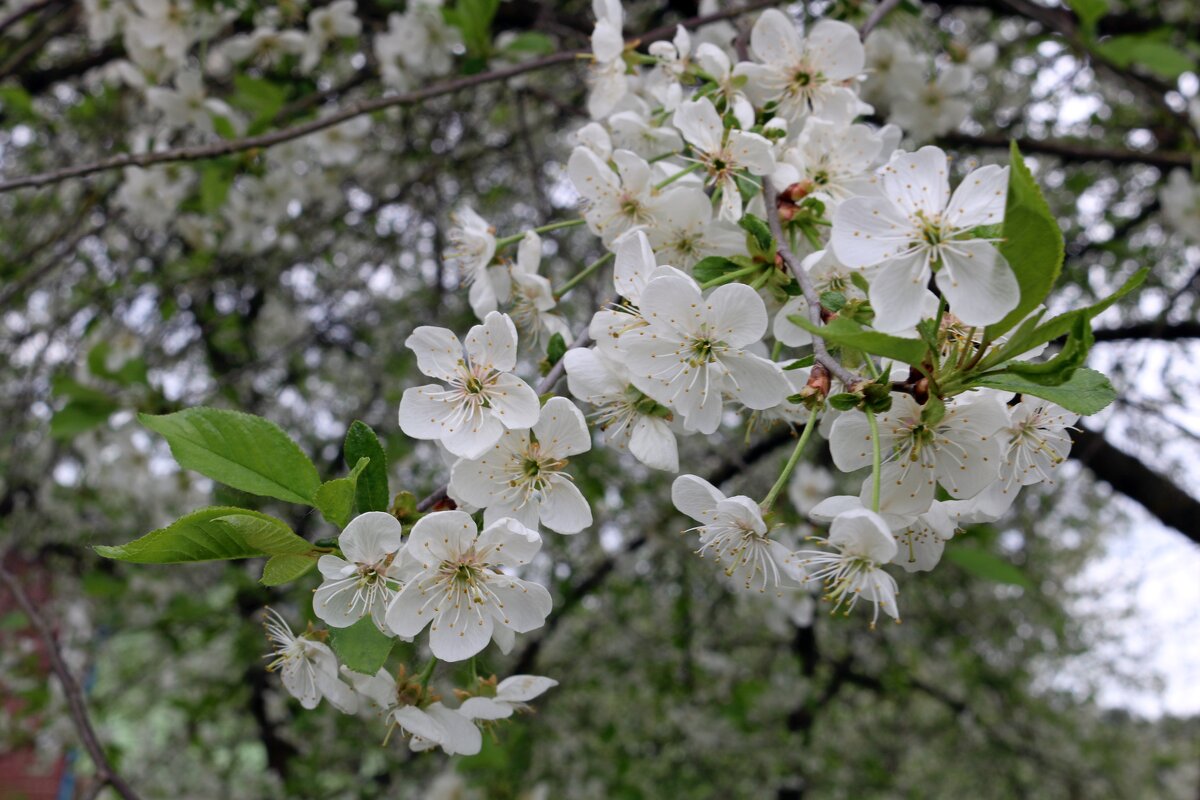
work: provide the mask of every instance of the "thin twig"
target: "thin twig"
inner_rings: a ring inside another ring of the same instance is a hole
[[[30,14],[36,13],[49,6],[62,2],[62,0],[37,0],[28,5],[16,10],[0,21],[0,34]]]
[[[807,304],[807,312],[810,322],[817,326],[822,325],[819,296],[807,271],[801,267],[782,230],[777,207],[777,193],[770,179],[764,176],[763,181],[763,190],[768,222],[771,232],[777,243],[779,256],[798,282]],[[840,380],[848,391],[853,391],[853,387],[863,379],[848,370],[837,360],[830,355],[824,341],[819,334],[813,334],[813,343],[815,361],[825,367],[832,375]]]
[[[900,5],[901,0],[883,0],[872,12],[859,30],[860,38],[865,40],[872,31],[896,8]]]
[[[458,78],[415,91],[391,95],[353,103],[336,113],[291,127],[260,135],[217,142],[207,145],[136,154],[126,153],[99,161],[16,178],[0,183],[0,193],[31,187],[45,186],[69,179],[132,166],[143,167],[159,164],[204,160],[246,151],[265,149],[333,127],[356,117],[395,107],[412,105],[450,94],[589,57],[590,52],[573,50],[553,54],[519,64],[483,73]],[[742,7],[691,18],[678,24],[686,28],[694,28],[777,4],[780,0],[755,0]],[[676,25],[659,27],[626,43],[632,47],[670,37],[675,33]]]
[[[124,800],[139,800],[139,796],[113,768],[107,757],[92,725],[81,688],[67,666],[52,632],[17,579],[0,563],[0,581],[8,588],[44,643],[52,669],[62,685],[72,719],[81,739],[95,766],[98,780],[103,784],[110,785]]]

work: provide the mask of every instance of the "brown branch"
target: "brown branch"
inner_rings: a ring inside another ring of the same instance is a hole
[[[391,95],[354,103],[331,115],[269,133],[238,139],[225,140],[207,145],[136,154],[126,153],[99,161],[16,178],[0,183],[0,193],[31,187],[43,186],[75,178],[132,166],[143,167],[159,164],[204,160],[247,151],[265,149],[324,130],[356,117],[390,108],[418,104],[428,100],[525,74],[576,61],[591,56],[587,51],[565,51],[515,65],[479,74],[457,78],[416,91]],[[686,28],[694,28],[777,4],[779,0],[755,0],[744,6],[685,20],[679,24]],[[675,33],[676,25],[657,28],[627,43],[631,47],[670,37]]]
[[[50,664],[62,687],[74,725],[85,747],[95,766],[99,783],[111,786],[124,800],[139,800],[139,796],[114,769],[108,759],[92,725],[81,687],[66,665],[54,635],[15,576],[8,572],[0,560],[0,580],[10,591],[45,645]]]
[[[860,38],[865,40],[874,29],[896,8],[900,5],[901,0],[882,0],[877,7],[873,10],[859,30]]]
[[[763,190],[768,222],[771,232],[777,243],[778,253],[784,264],[796,279],[807,302],[807,312],[810,322],[817,327],[822,325],[821,308],[818,294],[807,271],[801,267],[782,230],[777,205],[777,193],[769,177],[763,177]],[[813,334],[813,345],[815,361],[825,367],[829,373],[840,380],[848,391],[852,391],[862,379],[849,371],[830,355],[824,341],[819,334]]]
[[[1200,338],[1200,320],[1188,320],[1177,323],[1166,323],[1158,321],[1137,323],[1115,328],[1093,330],[1095,341],[1117,341],[1142,340],[1175,341]]]
[[[45,8],[63,1],[64,0],[34,0],[36,1],[14,11],[0,21],[0,34],[27,16],[38,12]]]
[[[1116,491],[1136,501],[1164,524],[1175,529],[1200,545],[1200,501],[1178,486],[1168,477],[1149,468],[1139,459],[1122,451],[1110,443],[1101,433],[1085,429],[1077,429],[1072,432],[1073,447],[1070,456],[1087,466],[1097,478],[1107,483]]]
[[[1106,161],[1116,164],[1142,164],[1154,166],[1164,170],[1176,167],[1191,168],[1192,155],[1184,152],[1166,151],[1140,151],[1121,148],[1094,147],[1081,142],[1046,139],[1019,138],[1015,140],[1022,152],[1052,155],[1067,161],[1081,162]],[[940,143],[951,146],[998,148],[1007,149],[1013,139],[1002,134],[987,134],[975,135],[953,132],[940,136]]]

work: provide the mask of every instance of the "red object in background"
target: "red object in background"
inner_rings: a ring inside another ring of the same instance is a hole
[[[8,752],[0,751],[0,800],[57,800],[68,769],[68,760],[65,754],[50,763],[41,763],[31,747],[22,750]],[[31,599],[37,604],[48,600],[48,577],[37,565],[10,558],[4,566],[22,582]],[[21,631],[7,631],[3,636],[11,641],[32,641],[41,658],[41,668],[48,681],[51,670],[43,642],[31,628]],[[20,610],[11,594],[0,585],[0,617]],[[5,696],[0,713],[11,714],[20,709],[20,699]]]

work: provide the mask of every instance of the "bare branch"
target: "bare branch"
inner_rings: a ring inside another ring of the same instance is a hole
[[[860,38],[865,40],[872,31],[896,8],[900,5],[901,0],[883,0],[879,4],[872,12],[859,30]]]
[[[126,153],[99,161],[16,178],[0,183],[0,193],[26,188],[44,186],[75,178],[132,166],[143,167],[159,164],[204,160],[246,151],[265,149],[333,127],[356,117],[391,108],[418,104],[428,100],[559,65],[590,57],[588,51],[565,51],[492,71],[458,78],[411,92],[390,95],[354,103],[331,115],[261,135],[221,141],[207,145],[136,154]],[[779,0],[755,0],[742,7],[691,18],[680,23],[684,28],[694,28],[777,4]],[[658,28],[626,43],[630,47],[671,37],[677,26],[671,25]]]
[[[0,580],[10,591],[44,644],[52,669],[62,686],[73,722],[85,747],[95,766],[99,782],[110,785],[124,800],[139,800],[139,796],[113,768],[106,755],[93,728],[81,688],[65,663],[53,633],[38,611],[20,583],[0,562]]]
[[[1166,169],[1177,167],[1191,168],[1192,157],[1190,153],[1167,151],[1140,151],[1121,148],[1108,148],[1091,146],[1086,143],[1047,139],[1017,138],[1017,145],[1024,153],[1038,153],[1055,156],[1067,161],[1081,162],[1106,161],[1116,164],[1144,164]],[[998,134],[974,135],[954,132],[939,137],[942,143],[951,146],[1008,148],[1012,138]]]

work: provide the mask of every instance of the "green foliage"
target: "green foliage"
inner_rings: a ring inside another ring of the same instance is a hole
[[[555,333],[550,339],[547,345],[546,356],[546,361],[552,366],[558,363],[566,353],[568,348],[565,340],[561,333]]]
[[[369,614],[348,628],[331,628],[330,644],[340,660],[350,669],[360,673],[374,675],[384,664],[395,642],[394,638],[389,637],[380,632]]]
[[[240,412],[206,407],[198,407],[159,416],[140,414],[139,418],[143,425],[165,437],[177,462],[210,478],[241,491],[291,502],[311,505],[321,483],[316,468],[295,442],[274,423],[260,417]]]
[[[503,52],[511,54],[541,56],[548,55],[556,51],[556,45],[553,39],[542,33],[534,31],[524,31],[513,37],[503,48]]]
[[[1068,379],[1056,385],[1048,385],[1009,372],[984,375],[973,382],[976,386],[1031,395],[1046,399],[1078,414],[1087,415],[1098,413],[1116,399],[1116,392],[1106,376],[1092,369],[1080,368],[1074,370]]]
[[[1062,233],[1042,194],[1041,190],[1025,163],[1014,141],[1010,150],[1010,174],[1003,231],[999,250],[1015,273],[1020,289],[1020,298],[1016,307],[999,322],[987,327],[988,338],[994,338],[1012,328],[1044,301],[1054,285],[1061,270],[1065,251]]]
[[[499,0],[457,0],[454,6],[443,11],[446,22],[460,30],[469,57],[466,72],[476,72],[481,70],[491,52],[492,37],[491,32],[492,23],[499,6]]]
[[[261,583],[267,586],[274,586],[289,583],[301,577],[311,571],[317,565],[317,559],[309,555],[293,554],[278,554],[270,557],[264,565]]]
[[[752,252],[773,257],[775,252],[774,240],[767,223],[756,216],[746,213],[738,223],[750,236],[748,240]]]
[[[1028,590],[1033,590],[1033,584],[1022,570],[1008,561],[984,549],[960,544],[954,547],[948,547],[943,555],[945,559],[954,563],[975,576],[996,582],[1019,586]]]
[[[60,439],[68,439],[104,423],[119,407],[117,401],[107,393],[84,385],[66,376],[58,376],[53,381],[52,388],[55,395],[67,398],[67,403],[52,416],[50,423],[50,432],[53,437]]]
[[[234,79],[235,92],[228,98],[231,105],[246,114],[252,121],[248,130],[250,135],[261,132],[267,128],[286,102],[286,90],[268,79],[255,77],[243,74],[235,74]]]
[[[919,339],[907,339],[866,329],[853,320],[837,316],[824,326],[815,325],[806,317],[799,315],[792,315],[787,318],[800,327],[823,338],[831,344],[852,348],[868,353],[916,365],[921,364],[926,357],[927,345]]]
[[[692,273],[696,281],[703,286],[731,272],[741,269],[738,264],[723,256],[710,256],[701,260],[693,266]]]
[[[1148,33],[1116,36],[1103,40],[1095,46],[1099,53],[1120,68],[1126,68],[1134,65],[1143,67],[1167,80],[1174,80],[1185,72],[1197,70],[1196,60],[1177,48],[1167,40],[1171,33],[1169,28]]]
[[[358,478],[370,463],[370,457],[361,457],[346,477],[331,480],[324,483],[318,488],[314,496],[314,504],[328,521],[340,528],[344,528],[354,514],[356,499]]]
[[[121,546],[95,546],[96,552],[103,557],[135,563],[181,563],[248,558],[276,554],[298,554],[313,549],[309,543],[292,532],[283,522],[268,515],[240,508],[219,506],[202,509],[182,517],[164,528],[158,529]]]
[[[1109,10],[1109,0],[1068,0],[1069,5],[1079,18],[1084,28],[1090,31],[1094,31],[1096,24]]]
[[[369,459],[369,464],[358,474],[355,494],[358,513],[370,511],[388,511],[390,496],[388,481],[386,454],[375,432],[363,422],[355,420],[348,429],[344,444],[344,456],[347,466],[359,464],[363,458]]]

